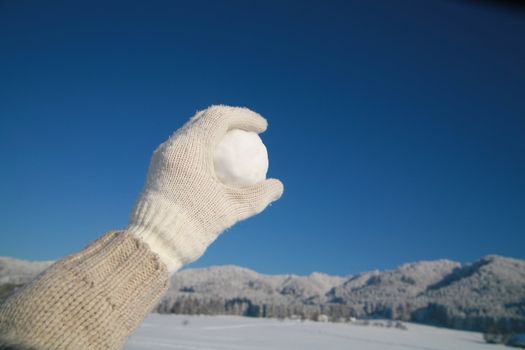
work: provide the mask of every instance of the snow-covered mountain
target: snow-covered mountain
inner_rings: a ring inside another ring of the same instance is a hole
[[[207,314],[231,314],[261,317],[298,317],[315,319],[325,314],[333,319],[353,317],[381,317],[441,325],[456,328],[482,331],[492,329],[507,331],[525,331],[525,261],[492,255],[471,264],[462,265],[448,260],[424,261],[403,265],[393,270],[368,272],[353,276],[332,276],[320,273],[314,273],[308,276],[286,275],[265,275],[239,266],[221,266],[197,269],[186,269],[173,275],[169,291],[157,307],[157,311],[163,313]],[[26,283],[53,262],[30,262],[8,258],[0,258],[0,284],[9,285]]]
[[[28,282],[45,269],[51,265],[54,261],[30,261],[17,259],[6,257],[0,257],[0,284],[4,284],[8,283],[13,284],[24,284]]]
[[[330,289],[343,283],[348,278],[318,273],[313,273],[308,276],[286,275],[266,275],[241,267],[231,265],[227,266],[220,266],[198,269],[187,269],[172,275],[170,294],[187,293],[194,295],[201,294],[210,297],[226,298],[251,297],[270,302],[275,298],[287,298],[305,300],[312,297],[323,295]]]
[[[261,317],[287,317],[296,316],[313,319],[324,313],[334,319],[353,317],[379,317],[435,324],[456,328],[481,331],[492,329],[507,331],[525,330],[525,261],[492,255],[485,257],[474,263],[465,265],[447,260],[425,261],[403,265],[394,270],[366,272],[356,276],[338,277],[315,273],[309,276],[279,275],[263,275],[247,269],[231,266],[185,270],[173,276],[170,290],[158,307],[159,312],[172,313],[237,314]]]

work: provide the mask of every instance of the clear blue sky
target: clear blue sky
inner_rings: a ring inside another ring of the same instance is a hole
[[[406,262],[442,258],[468,262],[492,253],[525,259],[525,14],[524,10],[450,1],[189,1],[185,4],[169,1],[127,2],[0,1],[0,255],[29,259],[56,259],[78,250],[106,231],[124,227],[134,202],[143,185],[152,150],[199,109],[218,103],[250,107],[268,118],[270,127],[263,137],[270,154],[270,175],[285,182],[285,196],[261,215],[228,230],[193,267],[233,263],[267,273],[310,273],[353,274],[365,270],[391,268]]]

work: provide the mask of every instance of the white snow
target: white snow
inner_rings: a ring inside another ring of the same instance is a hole
[[[486,344],[483,340],[481,333],[467,332],[407,323],[408,330],[351,324],[336,323],[302,322],[298,320],[290,320],[262,319],[237,316],[200,316],[151,314],[129,340],[125,347],[126,350],[165,349],[212,350],[239,349],[255,350],[270,349],[274,350],[285,349],[315,350],[344,349],[371,350],[464,350],[485,349],[489,350],[512,349],[501,345]]]
[[[30,261],[17,259],[6,257],[0,257],[0,284],[6,283],[21,284],[27,283],[33,279],[37,275],[54,263],[53,261]]]
[[[227,132],[223,139],[219,143],[216,148],[214,154],[214,162],[215,172],[219,180],[228,185],[236,187],[243,187],[255,185],[265,179],[269,164],[267,150],[257,133],[238,129],[234,129]]]

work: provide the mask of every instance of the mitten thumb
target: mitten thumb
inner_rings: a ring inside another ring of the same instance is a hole
[[[236,214],[238,221],[243,220],[260,213],[270,204],[278,199],[282,196],[284,189],[282,182],[276,179],[266,179],[260,183],[252,186],[234,189],[231,193],[234,199],[238,204],[238,211]]]

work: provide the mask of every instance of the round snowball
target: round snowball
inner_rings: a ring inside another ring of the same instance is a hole
[[[227,185],[235,187],[245,187],[254,185],[265,180],[269,164],[267,150],[257,133],[238,129],[234,129],[227,132],[216,148],[214,154],[214,162],[215,172],[219,180]]]

